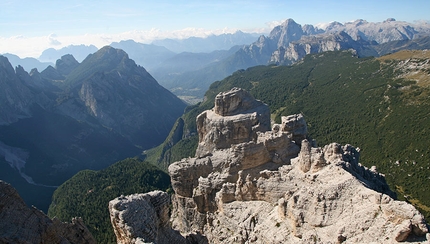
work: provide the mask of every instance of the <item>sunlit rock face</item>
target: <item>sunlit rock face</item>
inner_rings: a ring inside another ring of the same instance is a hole
[[[408,203],[395,200],[395,195],[389,188],[385,181],[384,175],[378,173],[375,167],[368,169],[359,163],[360,150],[350,145],[342,145],[334,143],[321,147],[316,147],[314,142],[308,135],[306,123],[303,115],[298,114],[282,117],[282,123],[268,127],[269,115],[267,107],[262,103],[253,99],[248,93],[240,89],[235,88],[216,96],[215,108],[204,112],[197,117],[197,128],[200,140],[195,158],[185,158],[169,166],[169,172],[175,193],[172,197],[173,208],[170,219],[171,227],[185,236],[191,233],[197,238],[192,239],[187,238],[188,243],[380,243],[427,241],[430,237],[423,215]]]
[[[256,140],[257,136],[257,132],[261,132],[270,130],[270,111],[267,105],[254,99],[247,91],[239,88],[234,88],[231,90],[217,95],[215,99],[215,106],[213,110],[208,110],[197,116],[197,123],[199,138],[199,143],[196,154],[199,157],[212,152],[217,149],[223,149],[230,148],[232,144],[237,144]]]

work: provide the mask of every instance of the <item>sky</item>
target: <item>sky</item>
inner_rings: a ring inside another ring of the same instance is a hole
[[[105,45],[122,40],[132,39],[138,42],[149,43],[155,39],[172,38],[186,38],[192,36],[204,37],[211,34],[233,33],[238,30],[266,34],[275,26],[290,18],[302,25],[307,24],[313,25],[335,21],[343,23],[360,19],[364,19],[370,22],[381,22],[389,18],[407,22],[422,21],[430,22],[430,0],[363,0],[359,1],[347,0],[297,0],[293,1],[287,0],[209,0],[159,0],[155,1],[143,0],[103,0],[70,0],[66,1],[50,0],[0,0],[0,53],[11,53],[22,57],[39,57],[43,50],[50,48],[59,49],[68,45],[93,44],[99,48]]]

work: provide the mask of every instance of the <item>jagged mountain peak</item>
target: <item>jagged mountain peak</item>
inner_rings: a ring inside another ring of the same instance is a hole
[[[340,28],[338,27],[342,27],[345,26],[341,23],[336,21],[333,21],[329,23],[325,29],[325,31],[329,31],[333,29]]]
[[[5,72],[9,75],[13,75],[15,73],[13,68],[7,57],[0,55],[0,68],[3,68]]]
[[[129,59],[128,54],[124,51],[121,49],[117,49],[113,47],[109,46],[105,46],[103,47],[93,54],[89,55],[83,62],[88,62],[89,59],[91,61],[108,60],[112,62],[119,62],[125,59]]]
[[[105,46],[94,53],[89,55],[82,63],[72,70],[65,80],[64,84],[68,86],[74,86],[82,84],[86,80],[93,74],[98,73],[108,73],[114,71],[119,74],[123,73],[132,74],[138,74],[145,77],[150,77],[149,73],[142,67],[136,65],[136,63],[131,59],[129,57],[127,53],[121,49],[117,49],[110,46]],[[155,80],[151,76],[151,80]]]
[[[41,72],[41,76],[46,79],[56,81],[63,81],[65,78],[58,70],[53,67],[54,66],[49,65],[46,69]]]
[[[394,18],[388,18],[388,19],[383,22],[397,21],[396,20],[395,18]]]
[[[351,23],[352,24],[356,26],[360,26],[361,25],[369,23],[365,20],[361,19],[358,19],[352,22],[348,22],[347,24]]]
[[[79,62],[75,59],[73,55],[69,54],[66,54],[56,61],[55,68],[57,71],[63,75],[67,75],[74,69],[79,65]]]
[[[293,41],[299,40],[303,35],[304,33],[301,25],[297,23],[293,20],[292,19],[288,19],[280,25],[275,27],[270,33],[269,35],[269,39],[270,39],[276,43],[277,47],[285,46],[289,43]]]
[[[282,26],[294,25],[297,24],[293,19],[289,18],[285,20],[281,25]]]

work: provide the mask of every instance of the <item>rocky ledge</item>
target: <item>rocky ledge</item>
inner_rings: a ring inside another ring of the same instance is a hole
[[[70,243],[83,244],[89,244],[96,243],[96,241],[86,227],[81,218],[74,218],[71,223],[64,223],[55,218],[52,220],[41,211],[35,208],[28,208],[15,189],[10,185],[5,182],[0,180],[0,243],[51,243],[66,244]]]
[[[389,188],[385,181],[384,175],[378,173],[375,167],[367,168],[359,164],[359,149],[349,145],[330,144],[323,147],[316,147],[315,142],[308,137],[304,117],[300,114],[282,117],[282,123],[269,127],[270,114],[267,106],[251,97],[249,93],[241,89],[235,88],[230,91],[217,95],[214,110],[204,112],[197,117],[199,143],[195,158],[186,158],[169,166],[169,172],[175,193],[172,198],[173,208],[169,222],[164,209],[154,223],[149,217],[123,222],[121,227],[116,224],[119,214],[114,211],[126,211],[127,207],[113,208],[111,205],[123,204],[130,206],[133,196],[116,199],[110,205],[111,218],[119,240],[119,229],[129,229],[142,222],[144,226],[161,226],[168,229],[173,228],[186,237],[173,239],[178,243],[378,243],[409,242],[428,243],[430,238],[424,218],[413,206],[405,202],[395,200],[395,195]],[[143,242],[170,243],[161,239],[159,231],[144,232],[139,237]],[[137,243],[135,237],[120,243]],[[148,213],[158,209],[154,206]],[[159,200],[147,200],[146,202],[156,202]],[[158,194],[148,193],[153,197]]]

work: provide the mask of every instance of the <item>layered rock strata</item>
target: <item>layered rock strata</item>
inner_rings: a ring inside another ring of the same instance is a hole
[[[41,211],[33,207],[29,209],[13,187],[5,182],[0,180],[0,243],[52,243],[65,244],[69,243],[84,244],[97,243],[80,218],[74,218],[71,223],[64,223],[55,218],[52,220]]]
[[[236,88],[228,92],[219,94],[216,99],[214,109],[204,112],[197,117],[197,127],[200,139],[195,158],[187,158],[168,166],[175,194],[172,199],[173,208],[171,218],[172,227],[184,235],[197,232],[205,238],[197,239],[190,243],[374,243],[390,243],[404,241],[427,243],[430,237],[423,215],[408,203],[395,200],[395,195],[389,188],[383,175],[377,172],[375,167],[368,169],[359,163],[359,149],[349,145],[330,144],[323,147],[316,147],[314,142],[307,136],[307,128],[304,118],[301,114],[282,117],[282,123],[273,125],[271,131],[266,124],[270,120],[267,106],[255,100],[245,91]]]

